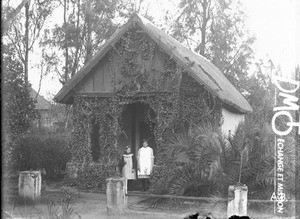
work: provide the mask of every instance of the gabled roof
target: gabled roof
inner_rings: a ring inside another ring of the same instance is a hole
[[[54,98],[55,102],[66,103],[70,103],[70,99],[77,84],[87,75],[129,28],[132,25],[137,24],[169,55],[175,59],[179,65],[183,67],[197,82],[203,85],[214,95],[218,96],[222,101],[243,113],[252,112],[252,108],[244,97],[239,92],[228,80],[222,72],[208,60],[202,56],[190,50],[173,38],[161,30],[148,20],[137,14],[136,14],[131,17],[128,22],[117,30],[104,44],[100,49],[100,51],[62,88]]]
[[[46,110],[51,109],[51,105],[49,101],[48,101],[42,96],[37,93],[34,89],[30,87],[30,97],[36,100],[37,101],[36,104],[36,109],[39,110]]]

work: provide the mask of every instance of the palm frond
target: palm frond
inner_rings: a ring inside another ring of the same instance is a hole
[[[249,190],[249,197],[254,198],[266,198],[271,195],[274,188],[274,143],[274,135],[269,124],[264,124],[251,121],[246,119],[244,123],[240,124],[232,138],[227,139],[221,134],[219,129],[212,124],[206,123],[198,126],[194,126],[184,133],[175,133],[169,138],[168,145],[165,154],[165,169],[161,171],[153,181],[156,189],[161,194],[185,195],[200,196],[209,196],[213,194],[218,194],[227,195],[228,186],[240,182],[247,185]],[[295,182],[294,178],[295,172],[295,143],[294,139],[286,138],[285,151],[285,159],[286,189],[292,194],[295,188]],[[184,157],[183,162],[179,165],[177,161],[180,156]]]

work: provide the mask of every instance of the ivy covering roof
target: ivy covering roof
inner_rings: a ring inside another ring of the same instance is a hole
[[[102,46],[97,54],[80,70],[75,74],[71,80],[67,82],[54,98],[54,101],[61,103],[72,103],[71,99],[73,95],[74,89],[79,82],[88,74],[129,28],[131,26],[136,24],[144,30],[161,48],[165,52],[171,57],[191,75],[197,82],[203,86],[214,95],[218,96],[220,100],[242,113],[252,112],[252,108],[247,101],[229,81],[221,71],[208,60],[204,57],[190,50],[173,38],[157,27],[150,21],[138,14],[134,14],[127,23],[120,27]]]

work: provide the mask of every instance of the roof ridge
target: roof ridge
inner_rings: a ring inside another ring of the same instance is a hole
[[[57,94],[53,99],[58,102],[70,103],[69,101],[75,86],[93,69],[112,47],[123,35],[133,24],[136,24],[145,31],[148,36],[164,50],[164,52],[174,58],[178,64],[182,66],[197,82],[203,85],[211,92],[216,95],[222,100],[242,112],[251,112],[252,108],[247,101],[242,95],[230,82],[222,72],[212,63],[205,57],[189,49],[182,44],[163,30],[160,29],[150,21],[138,13],[134,13],[126,23],[116,30],[114,34],[104,43],[98,53],[82,68],[72,78]],[[185,57],[189,57],[188,61]]]
[[[30,88],[30,94],[31,98],[35,100],[36,102],[36,108],[39,109],[49,109],[51,108],[51,104],[50,101],[49,101],[41,95],[35,90],[31,87]]]

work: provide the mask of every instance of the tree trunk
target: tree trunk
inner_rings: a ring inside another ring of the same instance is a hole
[[[200,49],[200,53],[203,57],[205,54],[206,38],[206,34],[207,24],[210,18],[209,17],[209,4],[208,0],[203,0],[203,2],[201,2],[202,7],[203,11],[203,18],[200,30],[201,32],[201,40]]]
[[[78,55],[79,57],[79,52],[81,45],[81,41],[83,41],[79,39],[80,33],[78,36],[78,40],[77,42],[75,54],[74,63],[72,69],[71,76],[72,78],[74,74],[75,75],[78,65],[79,60],[77,59],[79,59]],[[77,3],[77,21],[76,26],[77,30],[79,28],[80,16],[80,0],[78,0]],[[83,36],[83,33],[82,34]]]
[[[31,0],[23,0],[19,5],[8,17],[4,23],[3,21],[3,28],[2,33],[4,33],[9,26],[10,24],[10,22],[12,22],[14,18],[18,15],[22,8],[27,4],[29,5],[29,1]]]
[[[68,60],[69,62],[68,57],[69,59],[68,54],[68,36],[67,19],[67,0],[64,0],[64,23],[65,39],[64,45],[65,49],[65,67],[64,82],[65,84],[68,80]]]
[[[28,72],[29,56],[29,24],[29,1],[25,6],[25,60],[24,67],[25,83],[27,87],[28,85]]]
[[[87,9],[85,14],[86,14],[87,33],[86,50],[86,54],[84,64],[86,64],[89,60],[91,57],[92,50],[91,33],[92,32],[91,25],[91,5],[89,0],[87,2],[88,6],[87,4]]]

